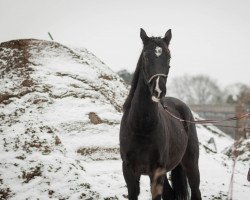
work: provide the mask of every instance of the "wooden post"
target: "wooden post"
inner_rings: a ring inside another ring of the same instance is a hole
[[[50,33],[49,31],[48,34],[51,40],[53,41],[54,40],[51,34]]]
[[[249,167],[247,178],[247,179],[250,183],[250,169]]]
[[[237,127],[241,127],[236,129],[236,140],[240,139],[241,138],[247,139],[246,138],[246,131],[245,127],[247,126],[247,118],[244,118],[237,120]],[[241,100],[240,101],[236,107],[236,115],[241,115],[245,113],[246,113],[246,107],[245,103]]]

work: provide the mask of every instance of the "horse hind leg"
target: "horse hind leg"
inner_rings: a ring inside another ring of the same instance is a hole
[[[138,200],[138,198],[140,191],[140,175],[135,174],[130,166],[126,164],[125,165],[124,161],[122,165],[124,178],[127,185],[128,193],[128,199],[131,200]]]
[[[191,190],[191,200],[201,200],[201,193],[199,188],[200,184],[200,176],[198,163],[199,155],[199,148],[197,136],[196,131],[197,130],[194,130],[190,132],[189,135],[190,136],[188,145],[186,151],[182,160],[182,164],[186,172],[186,173],[188,180],[189,185]],[[195,127],[190,127],[193,128],[195,129]]]
[[[189,198],[188,185],[187,181],[187,177],[184,169],[182,165],[180,164],[178,164],[171,172],[171,179],[172,185],[174,192],[174,198],[177,200],[188,200]]]
[[[198,167],[198,162],[197,164],[193,162],[193,163],[189,161],[185,161],[187,162],[183,162],[188,179],[188,181],[191,191],[191,200],[202,200],[201,195],[199,187],[200,183],[200,175]]]

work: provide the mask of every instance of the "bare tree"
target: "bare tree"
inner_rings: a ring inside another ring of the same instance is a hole
[[[130,85],[133,77],[133,73],[129,73],[126,69],[122,70],[121,70],[117,72],[120,77],[123,78],[123,79],[126,83]]]
[[[215,80],[214,80],[207,76],[203,75],[191,76],[185,75],[178,77],[174,78],[169,87],[170,95],[174,96],[180,99],[189,104],[212,104],[221,103],[223,99],[223,93],[218,86]]]
[[[228,85],[225,89],[225,101],[228,103],[235,103],[237,102],[244,91],[247,90],[247,85],[240,83],[236,83]]]

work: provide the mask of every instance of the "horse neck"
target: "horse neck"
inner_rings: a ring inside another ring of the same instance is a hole
[[[132,120],[132,124],[138,129],[142,129],[142,131],[152,129],[157,125],[158,121],[159,114],[157,113],[159,112],[158,107],[158,103],[153,102],[151,98],[151,93],[150,93],[148,85],[146,84],[143,76],[140,72],[139,78],[135,92],[131,103],[130,114],[130,119]]]

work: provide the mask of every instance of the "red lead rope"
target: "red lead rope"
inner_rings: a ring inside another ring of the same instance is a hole
[[[226,125],[222,125],[218,123],[220,123],[228,121],[238,120],[249,117],[250,116],[250,112],[240,115],[228,118],[221,120],[209,120],[211,119],[205,120],[186,120],[178,117],[169,111],[167,106],[164,106],[165,111],[172,117],[182,122],[185,122],[195,124],[205,124],[209,126],[215,124],[216,124],[216,126],[224,127],[235,128],[242,128],[242,127]],[[250,127],[244,127],[245,130],[250,130]]]

